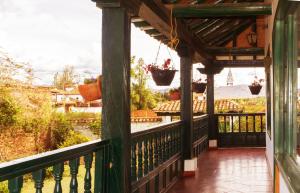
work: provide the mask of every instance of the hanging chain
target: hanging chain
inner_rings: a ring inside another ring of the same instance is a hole
[[[154,64],[157,64],[158,57],[159,55],[160,49],[162,42],[160,40],[160,42],[156,56]]]

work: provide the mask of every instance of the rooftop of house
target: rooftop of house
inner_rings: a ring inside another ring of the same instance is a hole
[[[216,100],[215,103],[215,111],[218,113],[225,113],[242,112],[243,108],[237,103],[233,101],[229,100]],[[180,113],[180,100],[175,100],[173,101],[169,101],[158,104],[153,110],[160,115],[165,114],[176,114]],[[193,100],[193,112],[196,114],[202,114],[206,112],[206,100]]]
[[[150,110],[136,110],[131,112],[131,122],[135,123],[148,122],[161,122],[162,120],[162,118],[157,115],[154,111]]]

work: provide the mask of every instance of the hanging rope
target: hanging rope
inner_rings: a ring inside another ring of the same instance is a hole
[[[171,24],[170,39],[169,46],[172,47],[170,48],[175,50],[177,47],[179,43],[179,41],[177,31],[177,21],[175,17],[175,22],[173,22],[173,8],[172,6],[170,13],[170,26]]]

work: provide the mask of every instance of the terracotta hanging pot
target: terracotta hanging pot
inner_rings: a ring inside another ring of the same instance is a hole
[[[97,81],[92,83],[81,85],[78,86],[79,92],[82,97],[87,101],[92,101],[97,100],[102,98],[102,92],[101,79],[101,75],[97,80]]]
[[[175,74],[177,70],[172,70],[166,69],[164,70],[156,68],[152,68],[151,71],[152,77],[157,86],[169,86],[172,82],[174,78]]]
[[[260,93],[262,86],[260,85],[250,85],[248,86],[252,95],[258,95]]]
[[[172,100],[180,100],[181,97],[180,92],[181,91],[177,90],[175,91],[171,91],[169,95],[169,99]]]
[[[203,82],[197,83],[199,82],[193,82],[192,84],[192,88],[193,92],[200,93],[204,93],[206,89],[207,83]]]

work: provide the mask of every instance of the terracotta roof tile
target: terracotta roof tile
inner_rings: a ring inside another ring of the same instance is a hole
[[[131,122],[161,122],[162,120],[162,118],[157,116],[157,114],[151,110],[136,110],[131,113]]]
[[[235,102],[230,100],[216,100],[215,103],[215,108],[216,112],[240,112],[243,110],[238,103]],[[176,113],[180,112],[180,100],[175,100],[177,101],[169,101],[162,103],[158,104],[153,110],[157,113]],[[193,112],[196,113],[204,113],[206,110],[206,101],[204,100],[194,100],[193,103]]]

